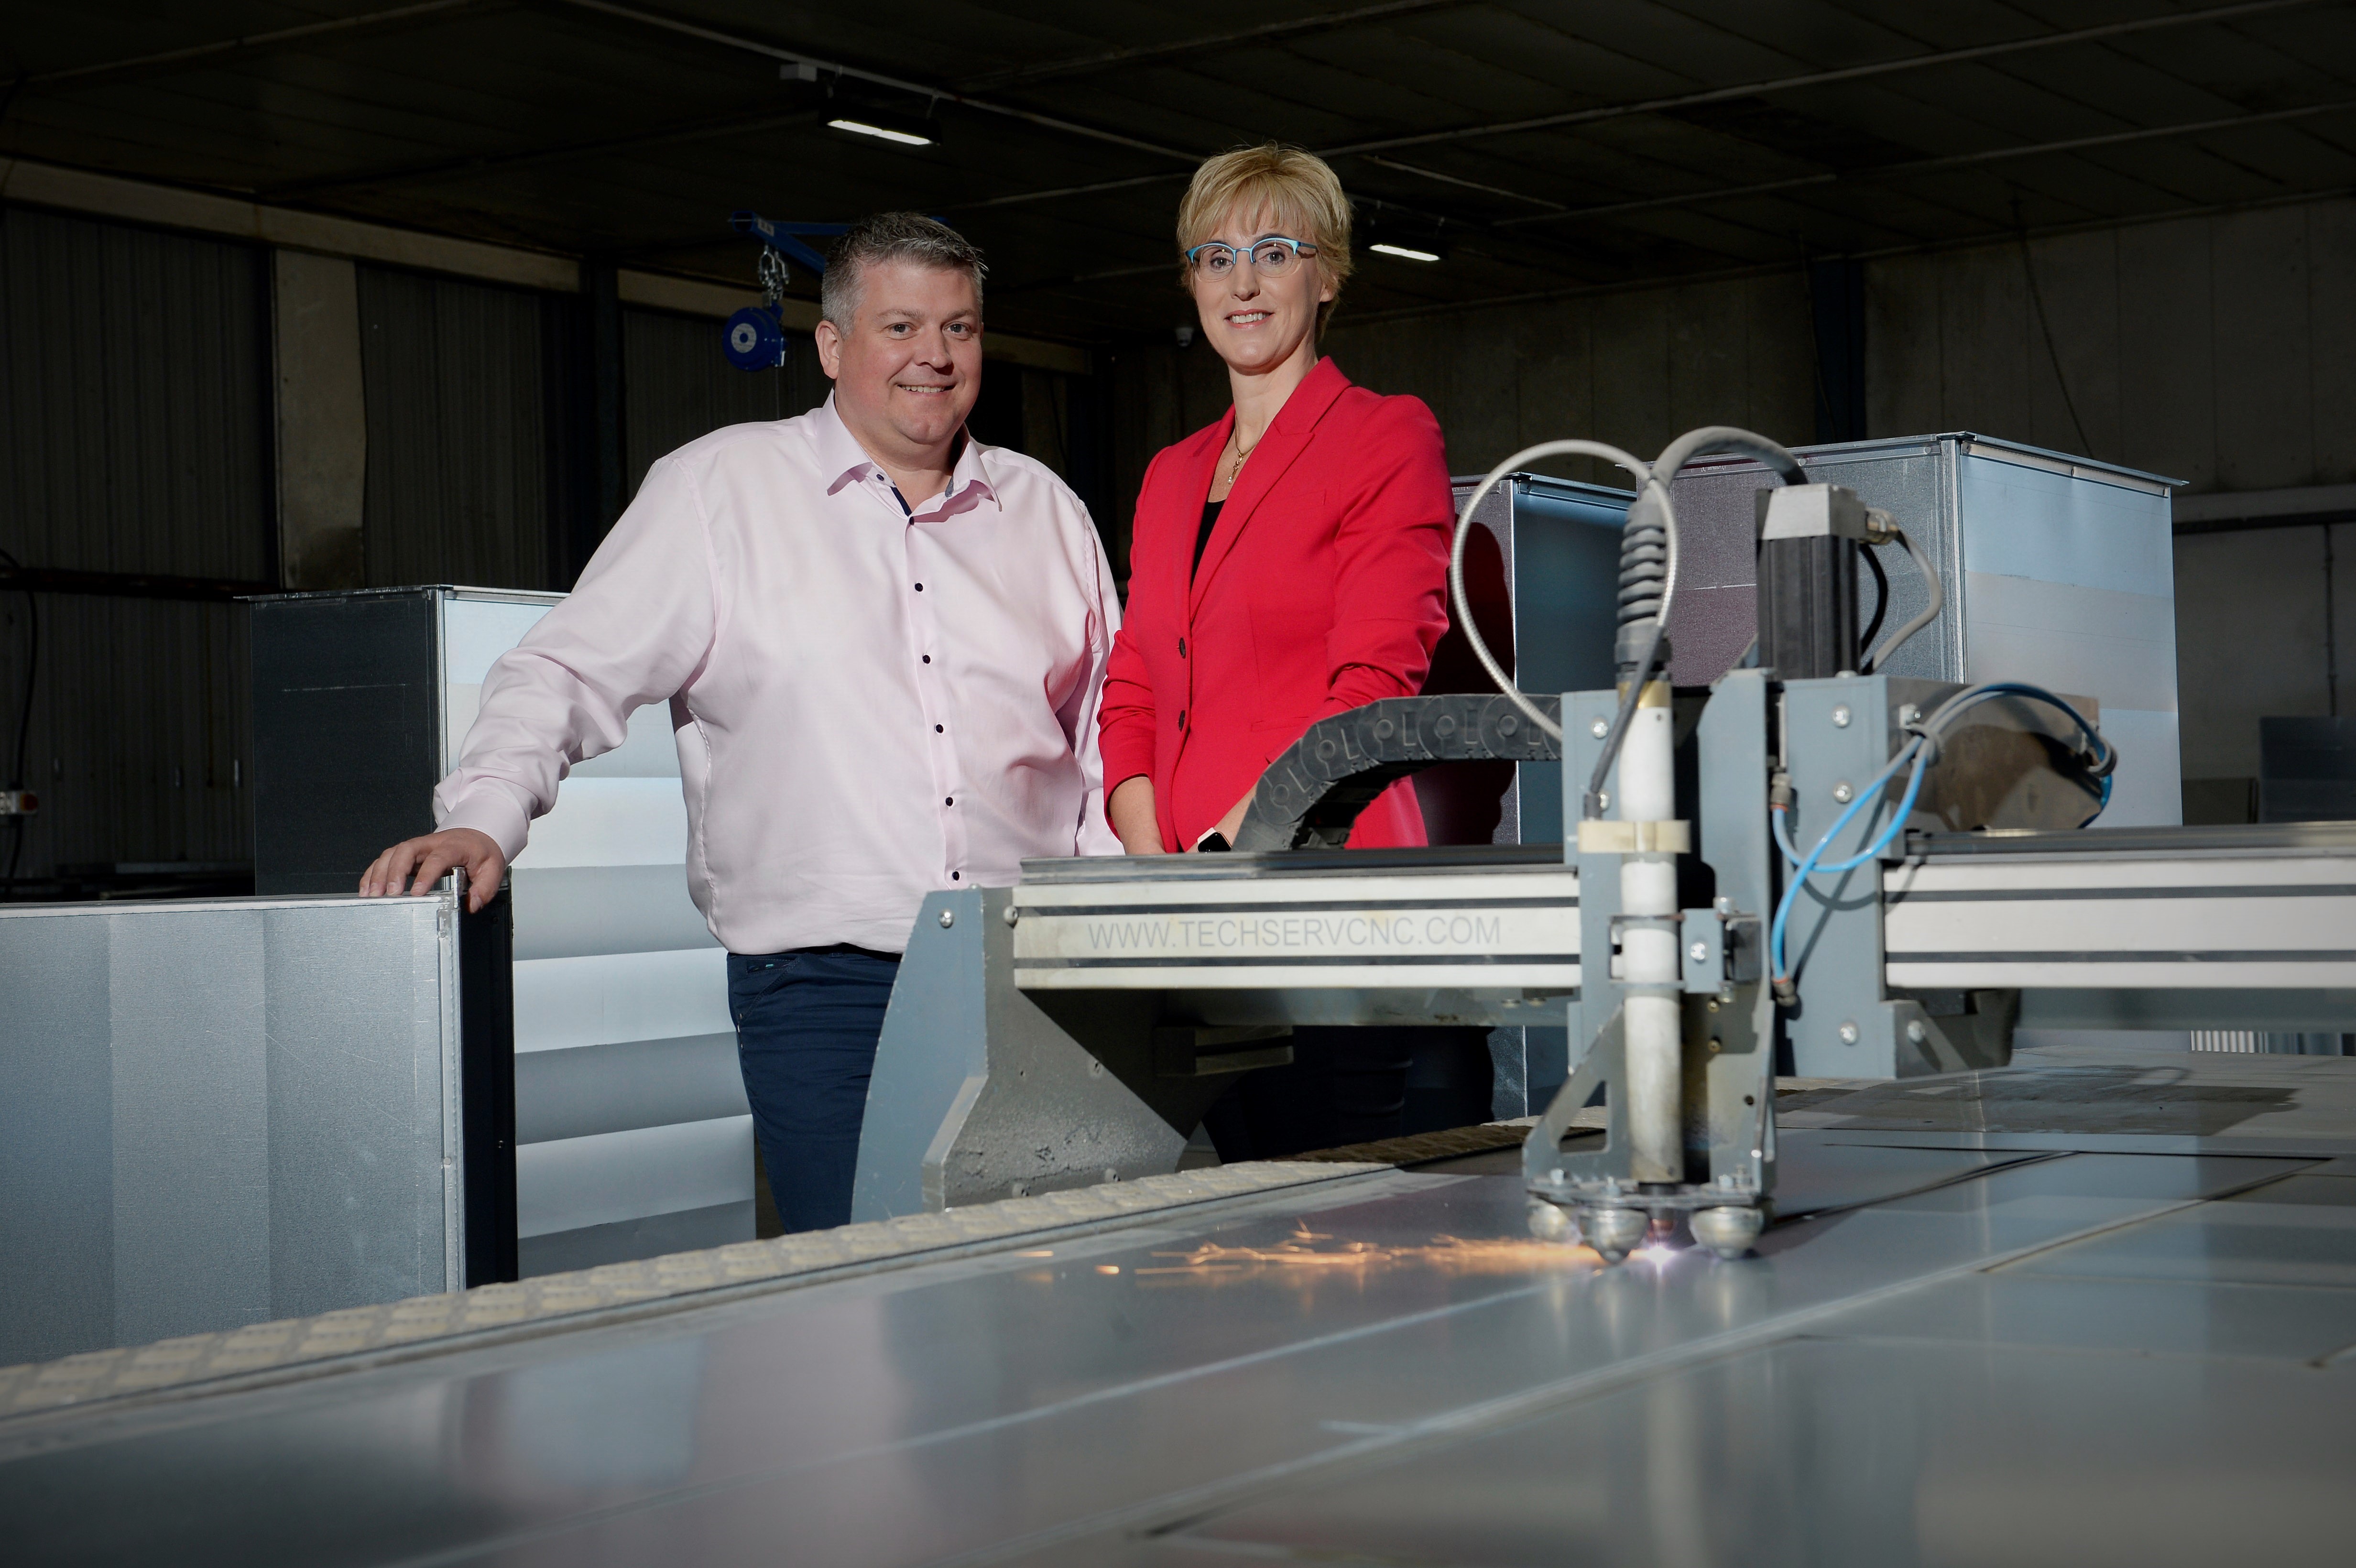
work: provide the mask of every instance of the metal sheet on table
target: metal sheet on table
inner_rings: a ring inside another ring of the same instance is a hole
[[[2169,1215],[2040,1254],[2015,1265],[2015,1271],[2035,1275],[2356,1288],[2356,1182],[2340,1176],[2294,1176],[2223,1201]]]
[[[1816,1335],[1897,1342],[1937,1341],[2106,1351],[2128,1355],[2256,1358],[2293,1364],[2319,1363],[2346,1354],[2356,1342],[2356,1290],[2165,1280],[2053,1276],[2017,1268],[1973,1275],[1858,1308],[1815,1329]]]
[[[1640,1563],[2337,1564],[2346,1561],[2356,1509],[2345,1467],[2356,1433],[2356,1378],[2268,1363],[1956,1347],[1794,1341],[1644,1382],[1530,1423],[1271,1497],[1190,1525],[1173,1540],[1293,1560],[1489,1564]],[[1149,1545],[1088,1541],[1070,1562],[1180,1563]]]
[[[1522,1236],[1523,1193],[1513,1178],[1395,1175],[1263,1202],[1246,1213],[1178,1215],[1066,1245],[997,1253],[204,1401],[0,1432],[0,1508],[19,1562],[169,1556],[177,1563],[460,1561],[772,1563],[783,1550],[830,1563],[925,1562],[968,1552],[1027,1552],[1331,1461],[1381,1455],[1418,1431],[1474,1429],[1616,1381],[1794,1334],[1866,1298],[2265,1179],[2287,1162],[2089,1156],[2039,1162],[1770,1232],[1761,1258],[1726,1266],[1698,1253],[1611,1271]],[[1887,1154],[1890,1191],[1920,1185],[1922,1151],[1850,1151],[1840,1161]],[[1812,1158],[1804,1135],[1785,1141],[1785,1190],[1805,1202]]]

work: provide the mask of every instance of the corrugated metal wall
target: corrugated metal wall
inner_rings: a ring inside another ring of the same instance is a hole
[[[267,440],[269,338],[263,253],[259,249],[12,208],[0,214],[0,503],[7,506],[6,544],[31,566],[260,580],[270,575],[273,484]]]
[[[686,443],[728,424],[792,417],[823,403],[831,385],[820,369],[813,340],[804,334],[787,334],[790,355],[787,364],[775,371],[745,372],[731,367],[723,355],[723,324],[712,319],[634,309],[624,311],[625,464],[628,493],[634,496],[648,467],[657,459]]]
[[[537,589],[561,587],[562,534],[552,519],[565,452],[550,409],[550,372],[561,326],[559,304],[535,293],[365,265],[358,272],[368,433],[365,519],[367,580],[371,587],[432,583]]]
[[[1981,431],[2163,473],[2188,481],[2191,494],[2356,482],[2356,200],[2340,198],[1869,262],[1869,413],[1875,434],[1936,429]]]
[[[269,433],[269,328],[264,254],[255,248],[15,208],[0,210],[0,543],[30,568],[259,581],[273,573],[274,502]],[[43,592],[35,599],[42,642],[25,784],[41,792],[45,807],[26,830],[17,875],[46,878],[59,865],[250,861],[251,837],[243,795],[251,746],[241,611],[229,604]],[[0,643],[0,767],[6,767],[25,684],[26,596],[0,595],[8,627]]]

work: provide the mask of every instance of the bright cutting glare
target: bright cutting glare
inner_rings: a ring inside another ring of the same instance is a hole
[[[1375,243],[1368,248],[1376,252],[1398,258],[1424,262],[1435,262],[1441,259],[1437,253],[1410,249],[1387,243]]]
[[[828,122],[830,127],[874,137],[897,144],[920,146],[932,144],[932,139],[926,136],[886,128],[850,119],[835,119]]]

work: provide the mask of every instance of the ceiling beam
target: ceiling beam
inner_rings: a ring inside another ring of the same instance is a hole
[[[960,83],[962,91],[980,91],[1026,85],[1130,66],[1152,63],[1237,44],[1275,42],[1290,37],[1334,30],[1363,23],[1462,5],[1469,0],[1389,0],[1348,10],[1264,24],[1248,28],[1161,44],[1130,47],[985,73]]]
[[[510,172],[582,157],[637,151],[727,136],[811,124],[841,111],[839,107],[789,111],[771,110],[712,118],[586,142],[573,142],[515,153],[442,159],[380,169],[370,173],[315,178],[268,187],[261,195],[272,201],[294,201],[421,181]]]
[[[1976,62],[2055,48],[2100,41],[2183,26],[2222,22],[2343,0],[2241,0],[2234,4],[2194,11],[2179,12],[2005,41],[1653,99],[1504,122],[1368,140],[1320,150],[1327,157],[1388,151],[1539,130],[1569,127],[1813,87],[1878,79],[1923,69]]]
[[[792,64],[811,66],[821,72],[1022,122],[1070,135],[1186,163],[1198,162],[1203,153],[1180,149],[973,96],[957,90],[864,69],[795,49],[787,48],[606,0],[541,0],[544,4],[597,15]]]
[[[242,55],[263,52],[287,44],[331,37],[347,37],[482,7],[487,0],[420,0],[386,9],[148,54],[27,75],[18,79],[17,87],[34,89],[60,86],[86,87],[190,65],[216,63]]]
[[[1546,129],[1565,128],[1819,86],[1882,78],[1920,70],[2012,56],[2190,25],[2222,22],[2343,0],[2240,0],[2237,4],[2165,15],[1878,62],[1535,117],[1344,144],[1317,149],[1326,158],[1358,155]],[[1057,199],[1184,176],[1173,174],[1008,193],[965,206],[1001,207]]]
[[[2356,110],[2356,99],[2290,109],[1974,152],[1841,172],[1827,172],[1755,184],[1570,208],[1556,213],[1526,215],[1496,220],[1496,227],[1508,228],[1564,219],[1586,219],[1856,182],[1877,181],[1962,168],[2030,156],[2089,151],[2098,148],[2286,122]]]

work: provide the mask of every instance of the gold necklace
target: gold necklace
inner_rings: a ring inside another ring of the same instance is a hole
[[[1239,427],[1231,430],[1231,442],[1236,445],[1236,453],[1227,476],[1227,483],[1231,488],[1237,482],[1242,467],[1251,450],[1255,450],[1258,443],[1256,440],[1252,447],[1245,447],[1240,443]]]

